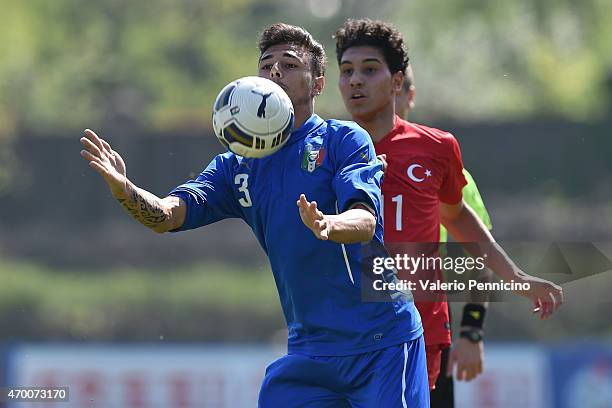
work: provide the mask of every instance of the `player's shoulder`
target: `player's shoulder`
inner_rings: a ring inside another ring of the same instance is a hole
[[[329,119],[325,121],[327,125],[327,131],[330,136],[332,141],[339,142],[346,136],[349,135],[351,140],[366,141],[370,141],[369,135],[366,130],[353,121],[332,119]]]
[[[245,159],[241,156],[239,156],[234,153],[230,151],[229,151],[222,153],[218,154],[214,157],[212,161],[223,165],[232,164],[240,161]]]
[[[333,132],[348,133],[352,131],[365,132],[365,130],[354,121],[333,119],[327,119],[325,121],[329,130]]]
[[[399,125],[403,127],[406,132],[411,132],[440,141],[452,141],[456,140],[452,133],[447,131],[425,125],[407,121],[399,118]]]
[[[469,185],[470,181],[471,183],[475,183],[473,177],[469,171],[464,167],[463,170],[463,174],[465,178]]]
[[[229,151],[223,153],[217,154],[212,160],[209,166],[209,169],[211,166],[222,172],[227,173],[231,173],[242,165],[247,164],[245,163],[251,159],[249,159]]]
[[[416,139],[420,141],[419,145],[425,149],[436,151],[436,154],[451,155],[455,155],[457,151],[460,151],[459,143],[453,134],[447,131],[432,127],[399,119],[400,123],[396,123],[396,129],[399,129],[398,134],[404,134],[404,139]]]

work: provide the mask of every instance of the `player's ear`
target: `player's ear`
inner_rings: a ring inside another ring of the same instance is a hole
[[[397,94],[401,93],[404,79],[404,75],[403,72],[399,71],[392,75],[392,83],[393,91]]]
[[[415,103],[416,93],[416,89],[414,85],[410,85],[408,92],[408,105],[411,110],[414,109]]]
[[[318,76],[320,77],[315,77],[313,80],[312,95],[310,96],[315,97],[321,94],[325,85],[325,77],[323,76]]]

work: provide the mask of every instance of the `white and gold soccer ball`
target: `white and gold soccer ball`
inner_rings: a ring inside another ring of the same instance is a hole
[[[216,99],[213,108],[213,125],[214,131],[219,141],[237,155],[252,158],[259,158],[272,154],[281,148],[288,139],[294,125],[294,112],[291,100],[282,88],[272,81],[261,77],[250,76],[235,80],[223,88]]]

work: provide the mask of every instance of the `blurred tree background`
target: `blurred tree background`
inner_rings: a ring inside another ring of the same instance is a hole
[[[317,102],[317,111],[325,117],[347,117],[336,86],[337,71],[332,34],[348,17],[371,17],[393,22],[407,38],[418,94],[414,120],[453,131],[462,143],[465,163],[475,176],[492,215],[498,237],[516,240],[610,240],[612,224],[612,137],[612,2],[608,0],[438,0],[420,1],[380,0],[373,2],[354,0],[32,0],[24,1],[0,0],[0,274],[3,286],[0,306],[1,338],[152,338],[154,332],[173,332],[179,339],[238,338],[235,326],[218,324],[239,314],[232,307],[252,310],[256,317],[248,330],[259,340],[282,321],[264,256],[245,226],[230,220],[194,233],[157,237],[127,218],[107,194],[102,183],[78,156],[78,138],[85,127],[100,130],[126,158],[131,179],[159,195],[200,171],[221,148],[211,135],[210,108],[218,91],[229,81],[256,72],[258,34],[267,24],[282,21],[303,26],[325,45],[329,57],[327,87]],[[535,338],[567,334],[578,317],[596,315],[596,304],[559,318],[553,331],[519,321],[499,328],[502,337],[528,333]],[[269,291],[257,289],[254,296],[229,290],[253,272]],[[612,333],[611,324],[592,323],[593,334]],[[227,289],[233,295],[214,303],[204,298]],[[168,274],[177,274],[188,283],[177,286]],[[200,330],[189,326],[196,314]],[[231,279],[220,278],[224,264]],[[139,335],[126,332],[132,326]]]
[[[335,88],[336,69],[332,32],[348,17],[368,16],[394,22],[407,38],[420,90],[419,113],[422,117],[449,117],[464,120],[504,120],[549,114],[584,121],[600,119],[609,111],[608,83],[612,70],[612,3],[606,0],[565,1],[561,0],[452,0],[412,1],[384,0],[373,3],[350,0],[284,0],[280,1],[230,0],[219,2],[203,0],[100,0],[31,0],[26,2],[2,1],[0,17],[0,94],[0,128],[3,138],[22,130],[77,129],[86,123],[95,128],[109,121],[125,121],[152,129],[167,130],[188,127],[208,128],[210,106],[219,89],[230,80],[256,72],[256,34],[267,24],[281,20],[305,26],[326,45],[329,55],[330,85],[318,104],[329,115],[346,116]]]

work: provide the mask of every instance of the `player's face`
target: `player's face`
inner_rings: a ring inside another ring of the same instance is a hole
[[[296,111],[302,106],[310,103],[313,97],[319,94],[322,89],[322,82],[318,78],[314,78],[311,69],[311,57],[304,47],[290,44],[279,44],[270,47],[261,55],[259,63],[259,76],[270,79],[283,88],[288,95],[292,102]]]
[[[354,119],[369,121],[376,115],[384,111],[393,111],[395,95],[401,90],[402,73],[391,74],[388,66],[385,61],[382,51],[375,47],[369,46],[355,46],[347,49],[341,58],[340,69],[339,86],[346,108]]]

